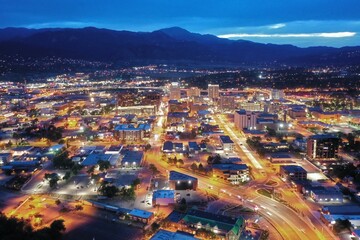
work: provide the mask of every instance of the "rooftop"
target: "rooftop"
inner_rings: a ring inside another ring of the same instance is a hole
[[[183,219],[185,222],[194,224],[198,224],[199,222],[203,225],[209,225],[210,227],[214,227],[216,226],[221,230],[229,232],[229,231],[233,231],[233,233],[237,235],[241,229],[244,223],[244,221],[242,217],[238,218],[234,218],[226,216],[220,215],[215,214],[203,211],[201,211],[194,209],[190,209],[186,215]]]
[[[147,219],[151,217],[152,215],[153,217],[153,212],[151,212],[147,211],[134,208],[134,209],[129,212],[129,215],[141,218]]]
[[[213,168],[218,169],[223,171],[227,170],[240,171],[247,170],[248,168],[249,167],[245,164],[215,164],[214,163]]]
[[[196,178],[179,172],[174,171],[170,171],[170,173],[169,180],[174,181],[195,181],[198,179]]]
[[[224,143],[230,143],[228,144],[234,143],[229,136],[225,135],[221,135],[220,138],[221,142]]]
[[[330,139],[328,138],[334,139],[338,139],[338,137],[331,134],[316,134],[318,135],[313,135],[308,138],[311,139]]]
[[[293,165],[285,165],[281,166],[281,168],[288,172],[293,173],[299,173],[297,172],[307,173],[307,171],[303,168],[301,166]]]
[[[196,238],[191,234],[184,232],[176,231],[178,232],[172,232],[162,229],[161,229],[149,240],[195,240],[199,238]]]
[[[95,153],[91,153],[93,154],[88,155],[85,160],[80,164],[84,166],[89,166],[96,165],[100,160],[105,161],[110,161],[112,154]]]
[[[157,190],[153,192],[153,199],[164,198],[169,198],[174,199],[175,195],[175,194],[174,190]]]

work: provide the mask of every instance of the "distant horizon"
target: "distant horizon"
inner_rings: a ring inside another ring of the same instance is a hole
[[[340,3],[336,0],[295,0],[291,1],[283,0],[270,1],[256,0],[245,0],[239,1],[231,0],[224,2],[216,0],[208,0],[205,5],[203,1],[186,0],[178,1],[167,1],[163,0],[149,1],[143,0],[121,1],[104,0],[100,2],[94,1],[76,0],[48,1],[38,0],[26,1],[0,0],[0,13],[1,17],[0,28],[9,27],[20,27],[40,29],[45,28],[80,28],[89,26],[117,30],[124,29],[137,32],[147,32],[174,26],[179,26],[192,32],[214,35],[232,39],[242,39],[260,43],[289,44],[300,47],[319,46],[339,47],[350,46],[357,46],[360,42],[360,0],[344,0]]]
[[[256,36],[257,38],[253,40],[249,39],[252,35],[240,34],[237,36],[232,36],[218,35],[210,33],[203,33],[191,31],[183,27],[179,26],[172,26],[156,29],[145,31],[138,30],[140,31],[125,29],[115,29],[104,27],[100,27],[89,25],[88,26],[74,27],[69,26],[61,27],[30,27],[22,26],[18,27],[14,26],[0,27],[0,30],[11,29],[26,29],[30,30],[61,29],[82,29],[91,28],[108,30],[113,31],[123,31],[139,33],[147,33],[154,32],[165,29],[177,28],[182,29],[191,33],[205,35],[211,35],[219,38],[232,40],[236,41],[237,40],[251,41],[250,42],[266,44],[283,45],[292,45],[300,48],[323,47],[337,48],[350,47],[356,47],[360,46],[360,41],[359,44],[339,46],[323,45],[309,45],[305,46],[299,45],[289,42],[285,42],[280,43],[276,42],[260,41],[258,40],[266,39],[266,36]],[[350,37],[351,35],[355,35],[348,32],[340,32],[338,33],[328,33],[331,38]],[[307,38],[312,36],[305,35],[301,36],[301,35],[297,37],[300,37]],[[288,37],[289,38],[293,38],[298,36],[296,34]],[[327,37],[325,32],[325,36],[317,36],[321,38]],[[346,36],[336,36],[336,34],[342,34]],[[330,35],[335,34],[334,37]],[[281,38],[287,38],[279,36]]]

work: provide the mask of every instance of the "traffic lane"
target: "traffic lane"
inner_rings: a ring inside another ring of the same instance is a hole
[[[242,187],[238,187],[236,190],[232,187],[224,183],[218,182],[219,181],[214,181],[214,179],[208,177],[197,175],[194,177],[197,177],[199,181],[199,188],[203,187],[204,188],[206,189],[209,184],[213,184],[212,185],[217,187],[217,194],[221,196],[220,191],[222,189],[227,189],[233,196],[246,192],[246,188]],[[172,170],[175,167],[168,166],[165,162],[161,161],[156,161],[155,164],[160,167],[166,171]],[[297,223],[302,221],[303,220],[298,217],[297,217],[296,221],[290,225],[286,226],[287,229],[296,229],[299,223]],[[194,175],[191,171],[179,168],[174,170],[190,175]],[[285,209],[284,212],[291,211],[291,215],[292,214],[294,213],[289,209]],[[304,228],[305,229],[310,233],[313,230]],[[281,216],[277,221],[282,221],[282,220]],[[271,221],[272,224],[277,224],[273,221]],[[159,154],[159,152],[154,152],[154,154]],[[307,239],[305,235],[303,233],[304,237],[304,239]],[[225,197],[229,198],[229,195]],[[266,199],[267,202],[270,199]],[[271,210],[271,213],[273,213],[273,210]],[[291,230],[295,232],[297,231],[295,230]],[[282,233],[286,235],[286,232]],[[255,203],[258,204],[257,200]],[[265,204],[267,203],[263,203],[261,204]],[[314,238],[312,239],[316,239],[318,238]],[[293,217],[297,216],[295,215],[296,216],[291,216]]]

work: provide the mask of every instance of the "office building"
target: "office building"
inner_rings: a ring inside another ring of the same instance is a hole
[[[188,89],[187,92],[187,97],[199,97],[200,95],[200,89],[196,87],[192,87]]]
[[[284,165],[280,167],[280,176],[285,179],[290,181],[295,180],[306,180],[307,178],[307,171],[300,166],[294,165]]]
[[[177,190],[188,190],[186,189],[192,190],[196,190],[198,185],[198,179],[194,177],[178,172],[174,171],[170,171],[169,178],[169,185],[170,189]]]
[[[220,95],[219,106],[221,111],[232,111],[236,108],[235,97],[235,96],[222,95],[221,97]]]
[[[340,141],[338,137],[329,134],[326,134],[322,135],[314,135],[309,137],[307,141],[307,157],[314,160],[333,160],[337,159],[339,146]]]
[[[180,86],[178,82],[172,82],[170,86],[170,99],[173,100],[179,100],[181,97],[181,93]]]
[[[216,84],[209,84],[208,87],[208,95],[210,99],[215,100],[219,98],[219,86],[218,84],[214,85]]]
[[[273,100],[277,100],[284,99],[285,95],[283,90],[276,89],[272,89],[271,92],[271,99]]]

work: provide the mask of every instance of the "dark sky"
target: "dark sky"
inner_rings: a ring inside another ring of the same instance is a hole
[[[178,26],[193,32],[207,33],[230,38],[238,38],[267,43],[288,43],[300,46],[324,45],[333,46],[360,45],[360,0],[151,0],[32,0],[0,0],[0,28],[9,27],[28,27],[33,28],[56,27],[67,27],[76,28],[90,26],[113,29],[137,31],[151,31],[167,27]]]

